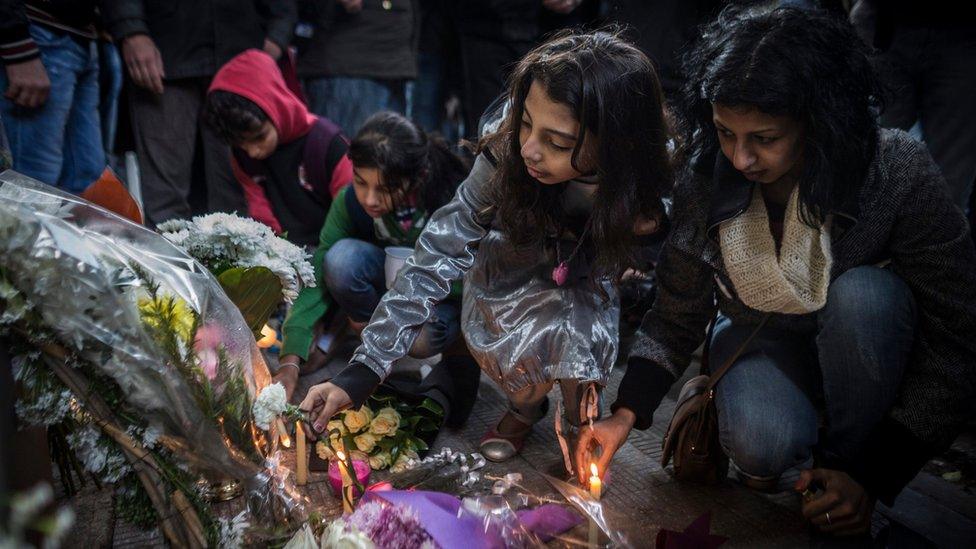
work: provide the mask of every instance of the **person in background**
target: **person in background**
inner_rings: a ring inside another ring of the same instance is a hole
[[[910,130],[917,123],[923,140],[942,171],[954,203],[964,211],[968,209],[976,174],[976,18],[964,3],[947,0],[920,2],[912,0],[859,0],[851,13],[851,19],[866,42],[880,51],[879,65],[889,90],[882,122],[884,126]]]
[[[417,40],[419,28],[419,14],[415,11],[414,0],[312,0],[316,19],[313,35],[298,56],[298,73],[304,80],[311,111],[334,121],[348,135],[354,135],[369,116],[380,111],[406,112],[406,83],[417,77]]]
[[[154,225],[171,218],[188,217],[195,213],[190,201],[191,185],[195,179],[204,182],[206,199],[199,211],[246,211],[244,196],[231,171],[229,147],[214,135],[201,121],[204,100],[212,77],[219,67],[248,48],[261,48],[277,60],[289,44],[297,16],[294,0],[103,0],[108,29],[120,47],[131,85],[128,91],[130,113],[141,179],[143,201],[148,224]],[[194,157],[202,154],[203,178],[194,178]]]
[[[505,89],[505,84],[511,70],[530,49],[536,46],[541,34],[540,19],[543,9],[559,14],[569,14],[578,8],[583,0],[457,0],[454,5],[455,17],[459,39],[462,70],[465,137],[474,142],[478,135],[480,118],[491,104]]]
[[[220,139],[232,147],[232,168],[246,198],[248,215],[272,228],[277,235],[284,233],[291,242],[308,247],[315,246],[333,199],[341,189],[352,181],[352,164],[346,155],[348,148],[346,139],[331,121],[311,114],[293,90],[289,89],[274,59],[262,50],[248,50],[232,59],[217,72],[210,86],[204,109],[207,123]]]
[[[468,170],[464,162],[451,152],[445,140],[429,135],[401,114],[382,111],[369,118],[349,146],[349,155],[354,167],[353,185],[339,192],[332,204],[313,257],[317,286],[301,291],[283,326],[284,341],[279,363],[282,368],[275,378],[283,384],[290,399],[300,373],[312,373],[306,364],[313,342],[313,326],[336,304],[348,315],[353,331],[361,332],[388,288],[384,273],[385,246],[413,246],[432,213],[450,200]],[[451,290],[451,297],[435,306],[433,315],[424,325],[409,354],[415,358],[429,358],[442,352],[456,340],[460,332],[460,284]]]
[[[453,2],[449,0],[420,0],[420,35],[418,47],[418,75],[410,90],[411,118],[427,131],[438,131],[450,142],[456,142],[458,138],[456,126],[449,123],[451,116],[447,109],[447,104],[459,81],[457,52],[458,48],[458,39],[453,20]]]
[[[99,100],[99,75],[96,21],[96,0],[68,1],[0,0],[0,54],[4,67],[0,74],[0,115],[4,120],[13,158],[13,168],[26,175],[73,193],[80,193],[99,177],[106,165],[98,114]]]
[[[719,0],[660,0],[651,2],[644,0],[605,0],[605,16],[608,21],[625,26],[625,34],[633,39],[636,45],[652,59],[658,68],[666,98],[670,100],[679,92],[682,82],[680,71],[680,57],[686,45],[695,39],[697,27],[713,18],[721,4]]]
[[[611,416],[585,430],[576,451],[584,463],[595,446],[602,447],[601,469],[606,467],[632,428],[647,429],[660,402],[688,366],[693,354],[710,332],[709,363],[716,369],[734,361],[714,389],[720,443],[745,485],[761,490],[818,493],[801,504],[804,517],[820,530],[840,536],[868,533],[876,499],[888,505],[931,457],[946,449],[976,412],[976,254],[967,222],[948,194],[943,178],[925,146],[899,130],[879,129],[877,114],[883,92],[866,48],[847,21],[818,10],[725,9],[705,30],[684,61],[687,80],[674,110],[681,143],[670,234],[657,266],[658,292],[634,343]]]

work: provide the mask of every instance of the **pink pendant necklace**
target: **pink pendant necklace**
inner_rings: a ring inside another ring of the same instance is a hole
[[[552,272],[551,277],[557,286],[562,286],[568,278],[569,272],[569,264],[579,251],[584,241],[586,235],[590,227],[589,219],[580,236],[574,249],[569,256],[564,260],[560,261],[561,251],[561,245],[560,247],[561,238],[557,235],[556,244],[556,257],[557,263]]]

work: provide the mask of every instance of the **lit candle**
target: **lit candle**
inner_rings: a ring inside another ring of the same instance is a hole
[[[345,454],[341,451],[337,451],[336,454],[338,461],[337,461],[342,481],[342,492],[343,510],[345,514],[349,514],[353,512],[353,482],[347,467]]]
[[[256,341],[259,348],[268,348],[278,343],[277,332],[267,325],[264,325],[261,330],[262,337]]]
[[[590,469],[591,473],[591,477],[589,478],[590,490],[591,495],[597,500],[601,499],[602,491],[602,481],[599,476],[597,467],[595,463],[591,463]]]
[[[596,500],[600,500],[602,495],[602,481],[599,476],[597,467],[595,463],[591,463],[590,468],[591,474],[589,481],[590,495]],[[590,546],[597,546],[600,538],[600,529],[592,518],[589,521],[589,537],[588,541]]]
[[[299,486],[306,486],[308,474],[308,455],[306,449],[306,437],[302,425],[302,421],[296,422],[296,484]]]
[[[280,417],[276,419],[276,428],[279,439],[283,447],[290,448],[291,444],[291,440],[284,423]]]

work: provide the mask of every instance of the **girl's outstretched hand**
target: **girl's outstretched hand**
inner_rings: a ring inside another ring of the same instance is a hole
[[[328,382],[313,386],[308,392],[305,398],[300,405],[300,409],[308,414],[308,422],[313,429],[307,431],[309,438],[316,439],[317,435],[325,432],[329,420],[337,413],[351,406],[352,402],[346,391],[334,384]]]
[[[577,473],[581,483],[590,476],[589,465],[595,461],[601,474],[605,472],[614,455],[626,440],[634,424],[636,417],[632,411],[626,408],[619,408],[609,417],[594,423],[592,429],[588,426],[583,427],[575,452],[575,461],[578,469]],[[598,459],[594,460],[593,451],[595,447],[599,447],[603,450]]]

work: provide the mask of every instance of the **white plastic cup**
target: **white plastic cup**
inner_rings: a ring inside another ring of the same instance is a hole
[[[387,289],[391,288],[399,272],[404,266],[407,259],[413,255],[413,248],[392,246],[385,248],[386,257],[384,266],[385,270],[386,285]]]

